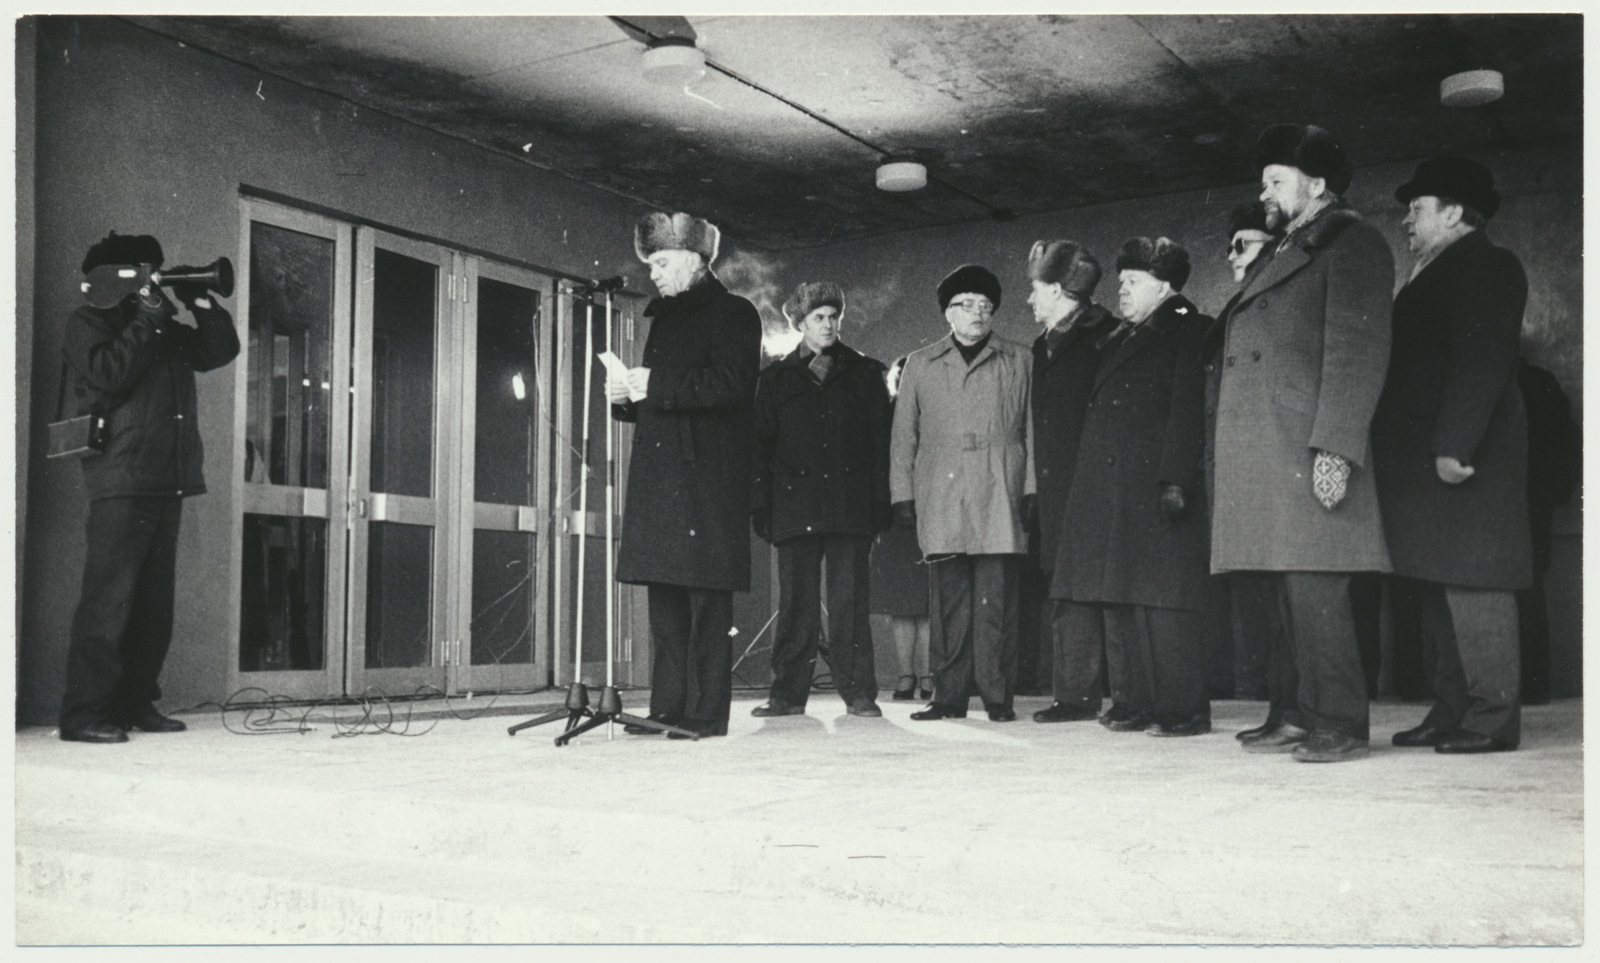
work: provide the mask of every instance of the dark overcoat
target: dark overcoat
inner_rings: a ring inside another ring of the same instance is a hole
[[[650,370],[646,399],[612,406],[614,417],[635,425],[616,575],[621,582],[666,584],[704,589],[748,591],[750,573],[749,507],[751,478],[752,406],[759,369],[762,325],[752,302],[728,292],[721,282],[709,274],[683,294],[653,300],[644,311],[652,321],[640,364]]]
[[[1100,305],[1086,301],[1063,323],[1069,325],[1053,355],[1046,352],[1047,336],[1042,333],[1033,343],[1033,381],[1031,399],[1033,407],[1041,567],[1048,570],[1056,557],[1062,518],[1071,482],[1086,407],[1101,354],[1095,343],[1115,327],[1116,319]]]
[[[799,348],[767,367],[759,377],[755,405],[755,457],[752,510],[771,509],[771,537],[774,544],[799,535],[827,533],[873,536],[889,513],[889,443],[891,408],[884,377],[887,366],[841,343],[829,350],[834,361],[820,385],[807,370],[812,356]]]
[[[204,493],[203,446],[198,429],[195,374],[228,364],[241,350],[231,314],[220,307],[190,309],[198,325],[192,328],[170,318],[155,324],[137,316],[132,299],[105,310],[81,305],[69,318],[63,353],[70,371],[79,415],[94,409],[106,415],[108,437],[105,452],[82,457],[81,468],[89,500],[135,496],[186,496]]]
[[[1517,590],[1531,585],[1531,543],[1527,496],[1528,442],[1524,403],[1517,379],[1520,333],[1528,283],[1516,255],[1493,244],[1477,229],[1446,247],[1401,290],[1394,301],[1393,344],[1387,380],[1372,427],[1374,465],[1388,546],[1396,574],[1451,585],[1483,589]],[[1465,483],[1447,484],[1436,475],[1435,456],[1451,456],[1476,471]]]
[[[1289,236],[1283,249],[1248,278],[1227,314],[1215,437],[1215,493],[1211,557],[1211,571],[1388,571],[1390,567],[1369,456],[1369,430],[1389,358],[1394,261],[1384,237],[1348,207],[1334,204]],[[1331,511],[1313,493],[1312,468],[1317,449],[1341,455],[1353,465],[1345,499]]]
[[[1093,380],[1077,454],[1077,464],[1066,504],[1051,596],[1083,602],[1132,604],[1198,611],[1207,574],[1207,518],[1203,499],[1204,383],[1200,344],[1211,318],[1201,315],[1189,300],[1176,294],[1160,305],[1152,316],[1107,349]],[[1182,485],[1188,496],[1188,511],[1175,521],[1161,511],[1160,495],[1167,484]]]

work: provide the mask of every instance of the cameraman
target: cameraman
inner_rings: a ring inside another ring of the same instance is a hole
[[[82,305],[70,315],[63,350],[80,415],[96,410],[106,418],[104,451],[85,456],[81,465],[89,501],[84,576],[71,632],[59,734],[62,740],[98,743],[126,742],[125,730],[181,732],[186,725],[159,713],[152,703],[161,696],[157,681],[171,640],[176,562],[182,496],[204,493],[203,451],[196,421],[195,372],[215,369],[231,361],[241,349],[231,316],[199,285],[173,285],[174,295],[186,305],[198,326],[179,323],[177,309],[154,283],[107,309]],[[156,238],[112,233],[88,250],[81,269],[85,274],[102,265],[162,265],[164,256]]]

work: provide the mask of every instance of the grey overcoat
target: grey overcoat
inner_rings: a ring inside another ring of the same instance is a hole
[[[1247,281],[1227,312],[1215,431],[1215,491],[1211,559],[1211,571],[1390,571],[1369,453],[1369,430],[1388,364],[1394,271],[1392,255],[1383,236],[1348,207],[1336,204],[1320,213],[1290,237],[1285,247]],[[1353,465],[1345,500],[1330,511],[1313,494],[1312,467],[1317,448],[1346,457]]]

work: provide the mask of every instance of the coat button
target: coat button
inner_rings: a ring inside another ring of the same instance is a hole
[[[1252,361],[1260,362],[1261,358],[1261,351],[1251,351],[1251,357]]]
[[[1046,476],[1050,473],[1050,469],[1046,467],[1046,468],[1041,469],[1041,474]]]
[[[1215,363],[1207,363],[1204,367],[1204,371],[1207,373],[1213,373],[1215,369]]]
[[[1225,362],[1226,366],[1230,367],[1234,366],[1235,362],[1235,358],[1232,356],[1227,357]]]
[[[695,530],[691,529],[688,534],[692,537],[696,535],[696,534]]]
[[[1268,306],[1268,300],[1264,298],[1257,301],[1257,305],[1256,305],[1259,310],[1265,310]]]
[[[1109,465],[1115,465],[1115,456],[1108,456],[1105,462]]]

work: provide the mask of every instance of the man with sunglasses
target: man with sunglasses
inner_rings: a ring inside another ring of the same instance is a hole
[[[1018,646],[1018,585],[1035,499],[1030,388],[1033,358],[1028,348],[993,334],[993,315],[1002,300],[999,280],[985,268],[966,264],[947,276],[938,286],[937,299],[952,333],[910,355],[903,371],[895,410],[891,445],[891,495],[900,523],[913,524],[930,567],[930,660],[935,682],[934,700],[912,720],[964,718],[974,683],[992,722],[1012,721]]]

